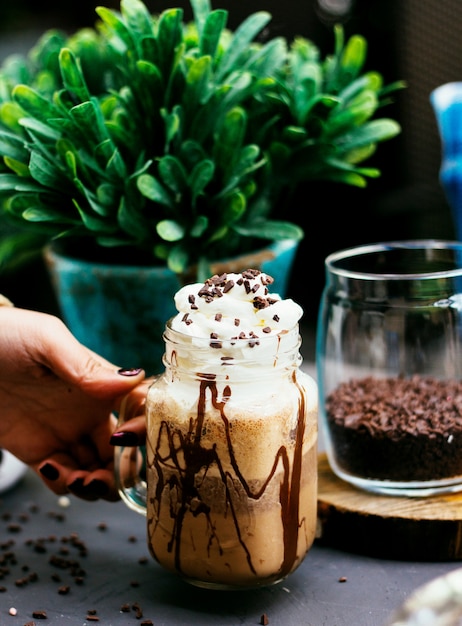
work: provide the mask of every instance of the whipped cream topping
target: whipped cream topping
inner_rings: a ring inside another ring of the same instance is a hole
[[[248,269],[240,274],[232,273],[212,276],[203,283],[190,284],[180,289],[175,296],[175,303],[178,313],[171,322],[171,326],[174,330],[194,337],[210,339],[210,347],[220,348],[222,341],[236,341],[245,343],[252,347],[259,344],[259,339],[266,336],[279,335],[293,329],[303,314],[302,308],[291,299],[283,299],[277,294],[270,293],[269,286],[274,282],[272,277],[255,269]]]

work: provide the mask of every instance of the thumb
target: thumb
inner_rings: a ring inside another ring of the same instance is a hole
[[[143,380],[145,376],[144,370],[134,367],[126,368],[112,363],[94,352],[79,342],[62,322],[56,318],[50,318],[46,321],[53,326],[51,333],[49,328],[43,327],[42,339],[41,362],[53,372],[59,378],[78,387],[83,391],[95,397],[102,398],[107,398],[126,394]]]

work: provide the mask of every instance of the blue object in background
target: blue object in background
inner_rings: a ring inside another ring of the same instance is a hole
[[[442,85],[433,90],[430,95],[430,101],[434,111],[440,135],[442,150],[440,173],[440,181],[451,209],[457,239],[462,242],[462,82],[450,82]]]

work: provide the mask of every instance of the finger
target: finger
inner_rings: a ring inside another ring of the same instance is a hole
[[[119,423],[120,425],[126,421],[130,420],[134,417],[145,413],[144,412],[146,397],[150,387],[156,379],[156,377],[150,377],[137,384],[136,387],[123,397],[118,407],[119,413]]]
[[[146,441],[146,420],[144,415],[132,418],[116,429],[116,430],[112,435],[109,442],[111,446],[132,446],[143,445]]]
[[[110,501],[115,501],[119,499],[119,495],[115,485],[113,469],[99,469],[93,472],[85,472],[79,471],[73,472],[69,475],[67,487],[72,494],[82,499],[89,501],[94,501],[100,499],[104,499]]]
[[[71,471],[66,466],[61,464],[52,458],[44,460],[40,465],[31,466],[41,478],[47,487],[57,495],[61,495],[69,493],[67,485],[67,481]]]
[[[90,350],[78,341],[60,320],[51,316],[45,316],[40,327],[41,344],[36,348],[37,354],[37,359],[62,379],[78,386],[91,395],[102,398],[110,398],[127,393],[142,381],[146,375],[141,368],[128,368],[113,364]],[[59,352],[55,348],[58,343],[60,347]]]

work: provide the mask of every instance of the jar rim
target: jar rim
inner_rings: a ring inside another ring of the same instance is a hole
[[[328,255],[325,260],[325,266],[329,273],[348,278],[367,280],[419,280],[462,276],[462,242],[448,240],[426,239],[416,239],[414,240],[388,241],[359,245],[339,250]],[[388,263],[388,258],[394,255],[404,255],[401,265]],[[438,255],[447,254],[447,259]],[[422,269],[425,264],[429,265],[427,269]],[[410,264],[403,266],[403,261]],[[374,264],[379,269],[372,269]]]

